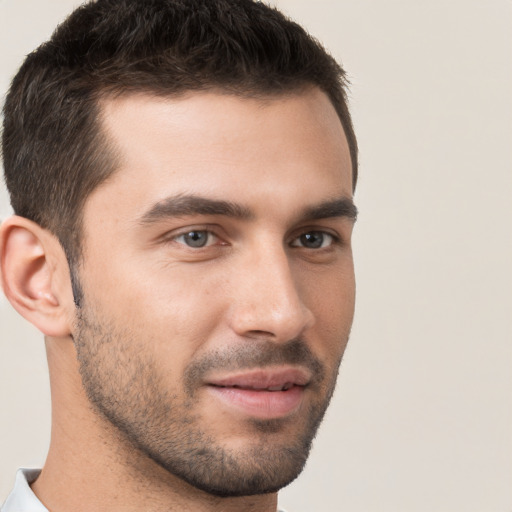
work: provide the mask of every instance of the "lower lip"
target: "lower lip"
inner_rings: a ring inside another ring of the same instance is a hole
[[[229,407],[237,410],[247,415],[260,419],[274,419],[284,417],[289,415],[296,411],[301,405],[305,389],[301,386],[295,386],[285,391],[279,391],[253,390],[229,387],[208,386],[209,391]]]

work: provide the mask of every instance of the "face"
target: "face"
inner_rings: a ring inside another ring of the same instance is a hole
[[[293,480],[301,472],[314,436],[332,394],[339,364],[348,339],[354,309],[354,281],[351,242],[354,212],[349,151],[339,119],[324,93],[315,90],[259,100],[212,93],[195,93],[179,98],[165,99],[139,95],[104,102],[103,128],[119,156],[119,170],[93,192],[85,204],[83,220],[83,258],[78,275],[84,295],[74,334],[84,388],[98,416],[120,431],[131,448],[198,489],[223,497],[273,492]]]

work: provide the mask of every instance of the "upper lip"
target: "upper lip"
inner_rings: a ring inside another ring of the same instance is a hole
[[[208,379],[207,384],[220,387],[233,387],[249,389],[281,389],[289,387],[293,385],[300,386],[305,386],[311,381],[311,373],[307,370],[303,368],[291,367],[280,367],[276,368],[271,368],[246,370],[226,375],[219,376]]]

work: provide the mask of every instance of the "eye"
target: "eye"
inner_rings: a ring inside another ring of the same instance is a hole
[[[332,235],[322,231],[311,231],[301,235],[297,238],[292,241],[291,246],[294,247],[301,247],[309,249],[319,249],[327,247],[332,245],[335,241],[335,237]]]
[[[177,242],[192,248],[202,248],[214,244],[218,239],[212,232],[205,230],[191,230],[187,232],[177,236],[173,239]]]

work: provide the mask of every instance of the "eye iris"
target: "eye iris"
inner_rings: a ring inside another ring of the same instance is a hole
[[[208,238],[208,234],[204,231],[191,231],[182,236],[185,242],[188,246],[193,247],[202,247],[206,245]]]
[[[300,239],[303,246],[309,248],[317,248],[321,247],[324,241],[324,237],[322,233],[318,232],[312,232],[301,235]]]

